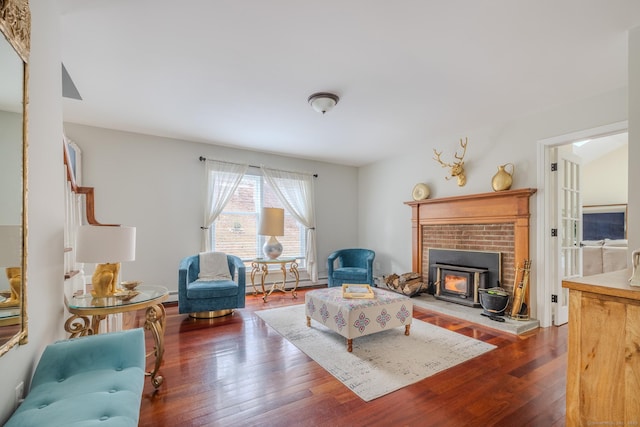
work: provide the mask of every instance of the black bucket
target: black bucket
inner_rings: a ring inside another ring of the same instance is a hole
[[[486,314],[497,316],[503,316],[508,305],[509,301],[509,294],[503,288],[495,287],[496,288],[480,289],[478,290],[480,303]]]

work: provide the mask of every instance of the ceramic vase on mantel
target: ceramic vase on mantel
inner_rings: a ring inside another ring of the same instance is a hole
[[[492,187],[494,191],[500,191],[509,190],[512,184],[512,176],[515,170],[514,164],[510,163],[506,163],[506,164],[498,166],[498,172],[493,176],[492,181]],[[510,165],[511,167],[511,174],[505,168]]]

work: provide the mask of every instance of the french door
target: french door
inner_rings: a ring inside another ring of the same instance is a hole
[[[562,287],[562,281],[582,276],[582,258],[580,242],[582,241],[582,211],[581,188],[582,182],[580,158],[561,148],[554,149],[556,155],[555,166],[551,168],[556,195],[555,224],[552,230],[554,259],[555,263],[554,294],[557,301],[554,305],[553,321],[554,325],[560,325],[568,322],[568,290]]]

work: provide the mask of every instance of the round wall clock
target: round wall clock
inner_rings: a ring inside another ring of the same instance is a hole
[[[426,199],[430,196],[430,191],[427,185],[423,183],[419,183],[414,186],[412,193],[413,199],[417,201]]]

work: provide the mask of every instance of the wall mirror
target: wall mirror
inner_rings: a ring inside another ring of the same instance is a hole
[[[27,343],[26,279],[27,275],[27,124],[27,103],[28,61],[30,42],[30,13],[28,0],[0,0],[0,30],[4,36],[0,38],[0,225],[0,355],[4,354],[13,346]]]

